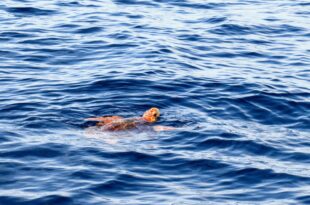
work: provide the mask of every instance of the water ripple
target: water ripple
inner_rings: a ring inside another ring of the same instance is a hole
[[[6,9],[7,11],[8,12],[18,16],[35,16],[48,15],[52,15],[56,13],[56,11],[52,10],[42,9],[31,7],[10,7]]]
[[[58,1],[13,0],[4,2],[0,6],[0,114],[0,204],[309,204],[310,162],[309,151],[310,97],[309,21],[309,3],[305,1],[245,1],[219,2],[160,0]],[[176,131],[156,133],[150,126],[128,131],[112,133],[103,132],[84,119],[91,116],[116,115],[127,117],[141,116],[145,110],[153,106],[161,108],[161,116],[157,124],[178,127]]]

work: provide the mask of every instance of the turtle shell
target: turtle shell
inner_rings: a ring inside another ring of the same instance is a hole
[[[120,131],[127,130],[131,129],[136,128],[141,125],[147,124],[148,123],[144,121],[139,118],[133,118],[129,119],[121,119],[117,120],[107,123],[103,123],[101,122],[96,125],[98,126],[102,126],[101,129],[107,131]]]

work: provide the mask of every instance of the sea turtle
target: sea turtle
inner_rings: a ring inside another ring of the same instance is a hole
[[[95,125],[100,128],[104,131],[122,131],[137,128],[144,125],[149,125],[157,121],[160,115],[160,112],[158,108],[153,107],[143,113],[142,117],[130,118],[125,118],[118,116],[106,116],[100,117],[88,118],[85,120],[92,121],[97,121],[99,122]],[[154,126],[152,127],[154,131],[162,131],[173,130],[176,128],[165,126]]]

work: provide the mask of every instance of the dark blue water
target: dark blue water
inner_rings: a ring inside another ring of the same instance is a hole
[[[78,1],[65,0],[3,0],[0,4],[0,205],[23,204],[97,204],[267,204],[310,204],[310,8],[310,1],[293,1],[233,0],[229,1],[177,0],[107,0]],[[160,107],[162,115],[157,125],[179,126],[179,130],[157,133],[148,131],[134,130],[123,133],[102,133],[97,130],[88,130],[89,123],[83,120],[88,117],[113,114],[128,117],[138,116],[152,106]]]

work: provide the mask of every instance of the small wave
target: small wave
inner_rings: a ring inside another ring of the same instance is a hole
[[[284,182],[289,183],[294,181],[301,184],[306,183],[310,181],[310,178],[297,176],[292,175],[284,173],[276,173],[271,170],[267,169],[246,168],[242,169],[231,171],[222,175],[224,177],[231,178],[231,176],[234,176],[235,181],[238,181],[238,183],[246,184],[250,185],[251,184],[256,184],[264,180],[271,180],[275,183],[280,183],[280,184]]]
[[[90,28],[85,28],[79,29],[75,32],[77,33],[84,34],[96,33],[99,32],[103,30],[101,27],[88,27]]]
[[[25,44],[38,45],[56,45],[60,44],[63,40],[64,39],[54,38],[38,38],[34,39],[29,39],[18,42],[21,44]]]
[[[197,3],[184,2],[174,1],[170,1],[167,3],[169,3],[175,6],[191,8],[192,9],[213,9],[222,8],[230,4],[226,3],[203,3],[205,4]]]
[[[45,158],[49,158],[58,157],[64,154],[64,150],[61,150],[60,147],[63,148],[65,147],[57,145],[49,144],[44,144],[46,145],[41,145],[23,146],[16,149],[15,150],[13,149],[9,151],[0,153],[1,157],[16,158],[27,158],[34,157]]]
[[[58,13],[54,10],[42,9],[31,7],[10,7],[6,9],[8,11],[6,12],[12,13],[16,15],[31,16],[49,15],[54,15],[52,14]]]
[[[0,35],[2,37],[17,38],[26,38],[35,37],[35,35],[23,32],[11,31],[13,32],[1,32]]]
[[[112,0],[117,4],[121,4],[137,6],[141,5],[152,6],[156,6],[158,5],[154,3],[146,0],[147,1],[137,0]]]
[[[223,24],[218,28],[216,28],[209,30],[210,33],[222,35],[245,35],[252,34],[253,31],[252,30],[250,27],[238,25],[236,24]]]
[[[214,18],[205,19],[201,20],[201,21],[214,24],[221,23],[227,20],[227,18],[225,17],[212,17]]]

